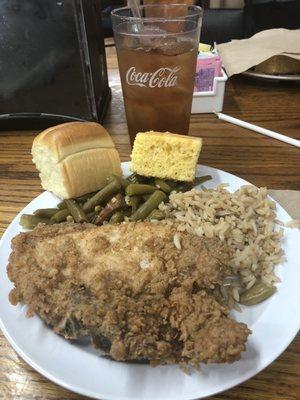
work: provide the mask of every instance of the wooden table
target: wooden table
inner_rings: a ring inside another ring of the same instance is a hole
[[[212,114],[191,116],[190,134],[204,138],[204,145],[201,155],[201,164],[223,169],[244,178],[257,185],[277,189],[291,189],[300,190],[300,149],[217,120]],[[224,113],[300,139],[300,84],[272,83],[251,80],[241,77],[236,77],[229,80],[226,88]],[[36,170],[31,161],[30,151],[32,142],[36,132],[0,132],[0,233],[2,234],[17,213],[42,191]],[[212,397],[212,399],[235,400],[300,400],[300,335],[289,347],[278,359],[262,372],[243,384],[222,394]],[[41,376],[19,358],[0,333],[0,398],[7,400],[14,399],[22,400],[41,399],[45,400],[82,399],[85,398],[62,389]],[[129,159],[130,149],[114,47],[107,48],[110,82],[113,95],[111,106],[104,124],[111,134],[124,161]]]

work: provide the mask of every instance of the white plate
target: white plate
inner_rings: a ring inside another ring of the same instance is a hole
[[[241,73],[243,75],[256,79],[268,81],[289,81],[300,82],[300,75],[290,74],[282,75],[278,75],[266,74],[261,72],[257,72],[252,70],[249,70]]]
[[[240,361],[229,365],[202,365],[202,372],[195,372],[190,375],[185,374],[176,366],[162,366],[153,368],[144,364],[134,364],[117,362],[100,357],[92,347],[84,344],[74,344],[53,333],[38,317],[25,318],[26,306],[19,305],[15,307],[8,302],[8,295],[12,285],[7,276],[6,269],[11,239],[21,230],[18,223],[21,213],[30,213],[37,209],[55,206],[59,200],[49,192],[45,192],[32,201],[13,221],[6,231],[0,243],[0,326],[7,339],[20,356],[37,371],[55,383],[75,392],[98,399],[179,400],[202,398],[228,389],[252,377],[268,365],[282,353],[293,339],[300,326],[300,287],[299,251],[300,235],[299,230],[286,230],[283,246],[285,250],[288,262],[278,267],[277,272],[282,281],[276,294],[262,304],[246,309],[241,313],[234,314],[237,320],[246,322],[253,332],[248,341],[247,348]],[[231,190],[235,190],[247,182],[237,177],[217,169],[199,166],[198,175],[213,175],[213,180],[205,184],[208,188],[220,183],[228,182]],[[278,218],[286,222],[290,219],[287,213],[278,205]],[[123,174],[129,174],[129,163],[123,163]]]

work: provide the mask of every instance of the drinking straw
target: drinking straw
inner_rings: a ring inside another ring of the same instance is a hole
[[[221,120],[235,124],[244,128],[249,129],[256,132],[264,135],[295,146],[300,147],[300,140],[295,139],[273,131],[263,128],[258,126],[224,114],[215,112],[216,116]]]

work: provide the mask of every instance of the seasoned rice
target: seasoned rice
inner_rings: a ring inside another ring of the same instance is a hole
[[[179,223],[178,230],[188,232],[199,236],[216,237],[226,242],[232,251],[231,266],[233,273],[233,279],[226,285],[220,289],[220,297],[226,300],[228,307],[234,307],[239,300],[239,294],[242,289],[248,289],[252,287],[258,278],[270,285],[280,281],[275,274],[274,267],[285,260],[283,251],[281,247],[281,241],[283,237],[283,228],[278,227],[276,217],[276,204],[268,197],[266,188],[260,188],[250,185],[243,186],[232,194],[226,189],[227,185],[221,184],[214,189],[198,190],[194,189],[184,193],[171,193],[168,204],[161,204],[160,209],[164,210],[167,218],[176,219]]]

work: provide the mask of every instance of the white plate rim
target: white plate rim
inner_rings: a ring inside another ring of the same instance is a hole
[[[64,388],[79,394],[87,396],[91,398],[106,400],[128,400],[134,397],[106,394],[101,394],[86,390],[82,390],[80,387],[73,384],[69,384],[58,377],[50,373],[46,369],[42,367],[26,354],[18,344],[13,339],[3,323],[1,316],[1,309],[0,311],[0,328],[10,344],[19,355],[34,369],[46,378]],[[286,338],[285,342],[281,344],[276,353],[273,353],[272,357],[268,360],[254,373],[250,371],[243,376],[243,379],[232,380],[230,384],[224,388],[201,395],[201,393],[195,397],[182,397],[182,399],[186,399],[193,400],[215,395],[238,385],[246,381],[261,371],[274,361],[289,345],[292,342],[300,328],[300,316],[299,314],[297,324],[294,324],[294,329],[289,332],[289,337]],[[27,206],[22,209],[9,225],[2,237],[0,241],[0,251],[7,237],[21,215],[32,202],[42,198],[46,192],[43,192],[29,203]],[[198,168],[204,167],[216,172],[220,172],[223,174],[230,176],[246,185],[252,184],[237,176],[215,168],[201,165]],[[122,162],[122,168],[128,168],[130,162]],[[276,202],[277,206],[290,218],[287,212]],[[164,399],[158,396],[155,400]]]
[[[265,74],[265,73],[248,70],[241,73],[242,75],[254,78],[261,79],[269,81],[296,81],[296,82],[300,81],[300,75],[287,75],[277,75]]]

